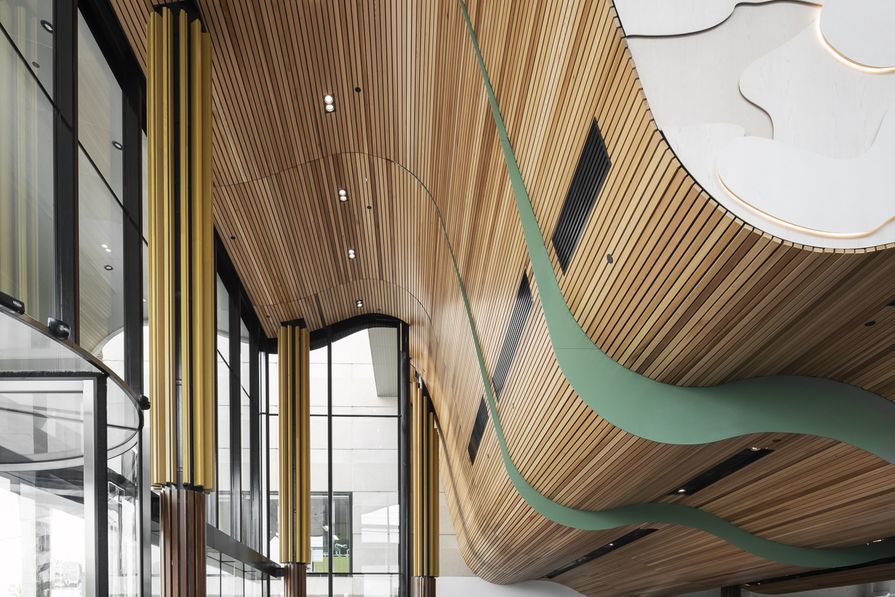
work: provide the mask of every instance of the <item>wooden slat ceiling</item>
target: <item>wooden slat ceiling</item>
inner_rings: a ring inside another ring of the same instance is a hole
[[[588,533],[557,526],[534,512],[516,493],[502,468],[493,432],[487,428],[474,466],[465,452],[481,393],[471,336],[432,201],[440,208],[463,275],[489,367],[493,369],[527,257],[483,85],[456,1],[367,0],[330,2],[198,0],[213,41],[215,222],[269,335],[281,321],[303,316],[314,329],[363,312],[386,312],[412,324],[412,358],[432,389],[446,445],[441,468],[462,553],[474,571],[494,583],[541,577],[632,529]],[[598,121],[613,164],[567,273],[557,275],[573,313],[598,346],[623,365],[665,382],[703,386],[759,374],[794,373],[830,377],[895,397],[894,252],[832,253],[781,243],[725,213],[685,172],[654,125],[610,1],[511,2],[470,2],[470,12],[545,239],[550,237],[591,122]],[[765,537],[806,546],[849,545],[895,534],[895,467],[854,448],[824,439],[778,434],[746,437],[704,446],[672,446],[650,442],[616,429],[580,401],[561,375],[551,351],[535,286],[535,304],[499,403],[513,458],[536,489],[566,505],[590,509],[663,499],[699,506]],[[590,595],[663,595],[796,573],[802,569],[761,560],[700,531],[655,524],[659,531],[555,579]],[[682,482],[750,445],[773,446],[774,454],[688,498],[667,496]],[[142,60],[148,1],[113,0],[122,23]],[[326,115],[321,98],[333,93],[338,111]],[[339,186],[351,192],[348,204],[336,201]],[[348,247],[358,250],[356,261],[346,259]]]

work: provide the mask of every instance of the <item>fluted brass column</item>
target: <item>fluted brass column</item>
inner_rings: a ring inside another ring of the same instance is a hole
[[[306,569],[310,559],[310,426],[309,361],[310,341],[309,332],[302,321],[283,324],[278,333],[279,379],[279,468],[280,492],[278,526],[280,550],[280,560],[286,568],[285,597],[303,597],[307,594],[306,583]]]
[[[439,471],[438,439],[435,414],[418,383],[412,383],[411,390],[412,425],[411,438],[412,445],[410,458],[411,466],[412,570],[414,594],[417,597],[434,597],[436,589],[435,577],[439,575]]]
[[[147,49],[147,115],[149,190],[149,321],[151,473],[152,485],[161,489],[162,508],[160,514],[162,596],[181,597],[205,594],[205,493],[214,489],[215,371],[215,274],[211,196],[211,80],[210,39],[199,20],[191,17],[183,9],[162,7],[150,14]]]

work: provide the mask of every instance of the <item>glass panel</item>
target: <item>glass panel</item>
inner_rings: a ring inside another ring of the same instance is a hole
[[[53,163],[53,107],[5,36],[0,36],[0,153],[0,290],[24,301],[27,313],[42,322],[55,313],[55,255]],[[43,6],[50,3],[0,2],[0,14],[6,27],[8,18],[25,23],[36,18],[20,16],[31,11],[20,7],[24,4]]]
[[[249,346],[250,338],[248,329],[244,322],[240,318],[240,382],[244,391],[248,394],[250,383],[250,353]]]
[[[398,575],[355,575],[353,576],[334,576],[333,581],[333,594],[342,597],[397,597],[398,593],[399,579]]]
[[[350,335],[332,344],[332,410],[333,414],[378,414],[397,415],[397,330],[393,328],[370,328]]]
[[[312,499],[311,520],[311,560],[310,572],[328,572],[329,538],[329,525],[326,504],[328,498],[329,482],[329,443],[327,417],[312,416],[310,421],[311,431],[311,492],[323,498],[316,500]]]
[[[284,580],[281,578],[272,577],[269,581],[270,591],[270,596],[282,596],[284,593]],[[317,579],[312,578],[308,578],[308,586],[309,590],[308,592],[309,596],[315,594],[310,591],[311,583]]]
[[[309,394],[311,413],[313,415],[324,415],[328,413],[328,348],[325,346],[310,351],[309,358],[310,374],[309,381],[310,385]]]
[[[83,17],[79,13],[78,24],[78,133],[79,141],[100,174],[119,200],[122,196],[123,161],[122,157],[123,125],[122,91],[98,45]]]
[[[230,369],[218,353],[217,360],[217,461],[218,474],[216,486],[217,504],[217,527],[226,533],[230,533],[231,528],[230,509],[231,479],[230,464]]]
[[[279,423],[278,415],[270,415],[268,419],[269,439],[269,446],[268,455],[269,459],[268,496],[268,557],[275,561],[279,561],[278,511],[279,497]]]
[[[279,407],[279,375],[278,354],[270,354],[268,358],[268,372],[267,376],[268,382],[268,396],[269,402],[268,411],[272,414],[278,413]],[[311,400],[313,405],[313,394],[315,390],[313,356],[313,351],[312,356],[310,390]]]
[[[140,550],[138,530],[139,526],[138,491],[140,459],[137,449],[132,449],[109,460],[108,467],[108,525],[109,531],[108,542],[109,595],[124,597],[140,595],[140,587],[139,558]]]
[[[149,179],[148,166],[148,139],[146,133],[142,133],[142,148],[141,153],[142,165],[141,169],[142,181],[142,214],[141,218],[142,228],[142,235],[144,242],[148,241],[148,184]]]
[[[329,580],[328,575],[323,575],[321,576],[307,576],[307,591],[308,597],[329,597]]]
[[[216,290],[216,300],[217,310],[216,314],[217,328],[217,348],[219,355],[223,359],[225,363],[229,364],[230,354],[229,340],[230,336],[229,307],[229,295],[223,282],[219,276],[216,276],[217,283]]]
[[[207,563],[206,576],[206,596],[221,596],[222,572],[218,554],[209,548],[206,558]]]
[[[12,39],[14,44],[44,88],[53,97],[53,36],[52,32],[53,8],[53,0],[0,0],[0,23]],[[3,76],[2,80],[5,84],[10,80]]]
[[[251,444],[250,440],[251,426],[251,420],[249,407],[250,399],[243,389],[240,393],[240,464],[241,514],[242,532],[241,541],[255,548],[257,533],[251,498]]]
[[[82,347],[100,357],[103,346],[111,336],[123,328],[123,213],[121,207],[87,159],[83,151],[79,151],[79,202],[80,266],[79,270],[80,300],[80,343]]]
[[[0,477],[0,554],[0,577],[5,593],[11,595],[81,595],[85,564],[85,539],[83,493],[83,467],[36,472],[18,473],[14,478]]]
[[[352,496],[352,514],[351,543],[353,572],[398,572],[399,503],[398,498],[398,419],[392,418],[334,417],[332,421],[333,437],[333,491],[350,492]]]

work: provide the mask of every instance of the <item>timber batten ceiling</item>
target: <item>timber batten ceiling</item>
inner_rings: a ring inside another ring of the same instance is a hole
[[[358,314],[354,301],[363,297],[365,310],[387,313],[412,323],[412,357],[432,390],[446,442],[441,468],[462,551],[475,572],[498,583],[542,576],[634,528],[587,534],[549,523],[528,507],[508,481],[488,426],[473,466],[465,453],[481,395],[471,337],[433,204],[421,180],[439,206],[466,285],[488,365],[493,371],[527,257],[484,91],[457,2],[408,3],[395,1],[348,3],[199,1],[213,43],[215,217],[219,231],[269,335],[281,321],[304,317],[313,329]],[[890,252],[849,254],[820,252],[780,242],[732,218],[694,184],[655,129],[610,2],[470,3],[471,14],[544,239],[553,231],[590,125],[596,119],[613,164],[565,275],[554,258],[554,269],[572,313],[600,348],[623,365],[665,382],[705,386],[740,377],[784,372],[833,377],[887,396],[895,396],[893,279],[895,256]],[[847,545],[895,534],[892,465],[832,440],[775,434],[745,437],[704,446],[671,446],[647,441],[614,428],[575,397],[550,352],[537,287],[532,285],[534,304],[507,378],[499,408],[514,459],[527,479],[550,498],[577,508],[597,509],[634,502],[673,501],[697,505],[763,536],[804,546]],[[657,532],[555,579],[590,594],[659,594],[780,576],[803,570],[752,557],[703,532],[656,524]],[[775,453],[689,498],[667,496],[677,485],[750,445],[772,445]],[[113,0],[141,61],[149,4],[138,0]],[[324,114],[321,97],[335,94],[337,112]],[[340,205],[335,196],[337,187],[349,189],[350,201]],[[353,262],[344,257],[350,245],[359,255]],[[523,550],[536,539],[546,550]]]

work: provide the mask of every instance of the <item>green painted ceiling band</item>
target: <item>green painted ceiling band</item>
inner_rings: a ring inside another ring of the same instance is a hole
[[[855,387],[825,379],[791,376],[769,377],[731,383],[713,388],[689,388],[659,383],[628,370],[601,352],[579,326],[560,292],[500,111],[465,3],[459,0],[485,85],[508,170],[552,345],[561,368],[578,395],[604,418],[622,429],[654,441],[678,444],[700,444],[757,432],[779,431],[831,437],[869,451],[892,463],[895,459],[892,435],[895,411],[891,402]],[[836,548],[814,548],[794,546],[759,537],[715,515],[693,507],[669,503],[640,503],[602,511],[587,511],[564,506],[543,495],[525,479],[511,458],[498,412],[471,307],[440,209],[426,186],[414,174],[435,205],[461,293],[495,433],[508,476],[523,499],[542,516],[561,525],[588,531],[606,530],[620,526],[650,523],[676,524],[708,532],[751,554],[773,561],[810,568],[825,568],[857,565],[895,555],[895,541]]]
[[[769,432],[787,432],[832,438],[870,452],[891,463],[895,462],[895,403],[858,387],[826,379],[801,376],[776,376],[737,381],[713,387],[685,387],[657,382],[624,367],[603,353],[581,327],[570,310],[558,284],[525,184],[518,166],[465,4],[460,0],[470,37],[475,50],[498,133],[553,349],[562,372],[582,400],[612,424],[628,432],[653,441],[674,444],[702,444],[752,433]]]

